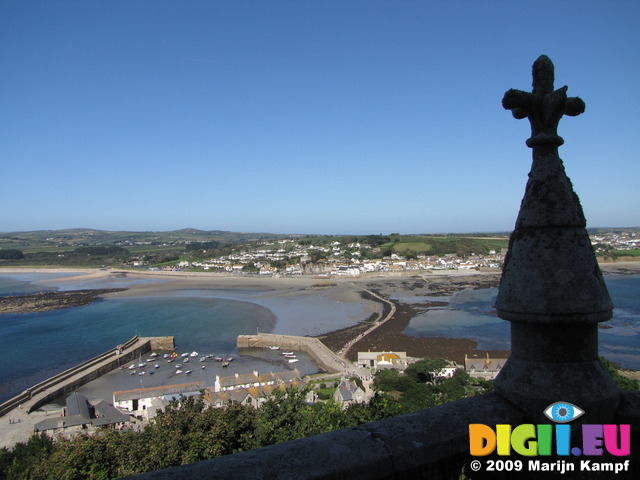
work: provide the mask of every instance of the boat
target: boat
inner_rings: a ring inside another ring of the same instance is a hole
[[[158,369],[156,368],[159,368],[159,364],[155,364],[154,367],[154,368]]]
[[[230,362],[234,360],[234,358],[230,356],[227,357],[227,362]]]
[[[191,374],[192,372],[192,370],[187,370],[186,369],[185,374]]]
[[[197,351],[194,351],[188,356],[193,357],[197,357],[199,355]]]
[[[174,366],[178,369],[182,367],[182,364],[177,364]]]
[[[172,363],[174,360],[174,358],[171,358],[167,360],[167,363]]]
[[[220,362],[224,361],[223,360],[223,358],[219,356],[217,357],[215,357],[215,361]]]
[[[226,361],[222,363],[222,367],[226,368],[227,367],[229,366],[229,362],[227,361]]]
[[[164,360],[165,359],[169,358],[170,354],[166,353],[163,355]]]
[[[177,369],[175,373],[177,374],[181,374],[184,372],[181,370]]]
[[[156,372],[152,370],[152,371],[149,372],[150,375],[152,375]]]
[[[273,345],[268,347],[270,348],[268,349],[275,350],[279,350],[280,348],[279,346]]]
[[[183,363],[187,363],[191,360],[190,359],[189,357],[185,357],[183,360]]]
[[[289,354],[285,355],[285,358],[295,358],[295,355],[293,354]]]
[[[294,352],[290,351],[291,352],[283,352],[282,355],[285,356],[294,355]]]
[[[141,371],[137,374],[140,375],[145,375],[145,371]]]
[[[204,369],[207,367],[204,365],[202,365],[201,368]]]
[[[158,354],[154,352],[149,355],[151,356],[149,357],[154,358],[158,356]]]
[[[135,364],[131,364],[128,368],[130,369],[134,369],[136,366]]]
[[[205,362],[206,361],[206,357],[202,356],[204,357],[201,357],[199,361],[201,362]]]
[[[189,353],[185,353],[181,354],[181,357],[188,357],[189,355]]]
[[[299,362],[299,359],[295,358],[290,358],[288,361],[288,363],[294,363]]]

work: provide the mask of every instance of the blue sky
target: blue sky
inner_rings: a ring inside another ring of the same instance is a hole
[[[516,120],[500,104],[507,89],[531,90],[531,64],[542,53],[556,63],[556,88],[569,85],[569,95],[585,99],[586,113],[562,119],[558,133],[566,139],[559,152],[582,203],[589,226],[640,226],[638,141],[640,130],[640,2],[634,1],[308,1],[59,1],[0,0],[0,155],[2,170],[0,232],[81,227],[114,230],[172,230],[186,227],[257,232],[341,234],[507,231],[513,229],[531,162],[531,150],[524,144],[530,133],[529,120]]]

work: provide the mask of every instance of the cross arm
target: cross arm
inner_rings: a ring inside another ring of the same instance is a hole
[[[532,103],[532,94],[530,93],[515,89],[510,89],[505,94],[502,101],[503,108],[512,111],[513,118],[522,119],[527,117],[530,111]]]

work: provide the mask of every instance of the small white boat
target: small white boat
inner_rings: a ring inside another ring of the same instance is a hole
[[[154,352],[149,355],[151,356],[149,357],[154,358],[158,356],[158,354]]]
[[[145,375],[145,371],[141,371],[137,374],[140,375]]]
[[[159,368],[159,364],[155,364],[154,367],[154,368],[158,369],[156,368]]]
[[[295,358],[290,358],[288,361],[288,363],[294,363],[299,362],[299,359]]]
[[[206,361],[206,357],[201,357],[199,361],[201,362],[205,362]]]
[[[193,351],[190,355],[190,357],[197,357],[199,355],[197,351]]]
[[[178,369],[182,367],[182,364],[177,364],[174,366]]]
[[[269,349],[274,350],[279,350],[280,348],[279,346],[273,345],[269,347]]]
[[[167,360],[167,363],[171,363],[175,360],[172,358],[171,358]]]
[[[226,367],[225,368],[229,366],[229,362],[223,362],[222,365],[222,367]]]
[[[189,355],[189,353],[184,353],[180,355],[180,356],[184,358],[184,357],[188,357]]]
[[[192,372],[192,370],[187,370],[186,369],[185,374],[191,374]]]
[[[163,355],[164,360],[165,359],[169,358],[170,354],[166,353]]]
[[[128,368],[130,369],[134,369],[136,366],[135,364],[131,364]]]
[[[202,365],[201,368],[204,369],[207,367],[204,365]]]
[[[285,356],[294,355],[294,352],[290,351],[292,352],[283,352],[282,355]]]
[[[183,360],[183,363],[187,363],[191,360],[190,359],[189,357],[185,357]]]
[[[285,355],[285,358],[295,358],[297,357],[293,354],[289,354]]]
[[[178,369],[175,373],[178,374],[182,374],[183,372],[183,371]]]

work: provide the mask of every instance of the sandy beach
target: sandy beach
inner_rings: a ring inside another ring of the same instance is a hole
[[[481,271],[430,271],[364,275],[359,277],[333,277],[299,276],[281,277],[232,275],[204,272],[92,269],[82,271],[62,269],[0,269],[0,275],[14,273],[63,273],[68,275],[37,282],[58,286],[62,290],[66,288],[118,287],[121,282],[126,289],[103,294],[107,297],[137,297],[164,296],[179,290],[193,290],[224,293],[262,290],[269,298],[288,303],[298,302],[302,304],[318,294],[329,297],[337,303],[357,303],[363,306],[363,317],[347,326],[336,328],[326,325],[325,330],[318,336],[328,347],[337,352],[346,344],[371,327],[374,322],[385,316],[384,305],[365,292],[372,292],[394,303],[396,311],[392,318],[353,345],[346,357],[354,361],[358,351],[404,351],[411,356],[443,357],[461,363],[465,354],[487,354],[486,350],[476,350],[477,343],[471,339],[435,337],[412,337],[404,333],[412,318],[419,313],[423,314],[432,308],[446,305],[447,297],[461,290],[497,287],[500,280],[501,270]],[[613,262],[600,264],[603,274],[640,274],[640,262]],[[493,356],[507,356],[507,351],[488,351]]]

